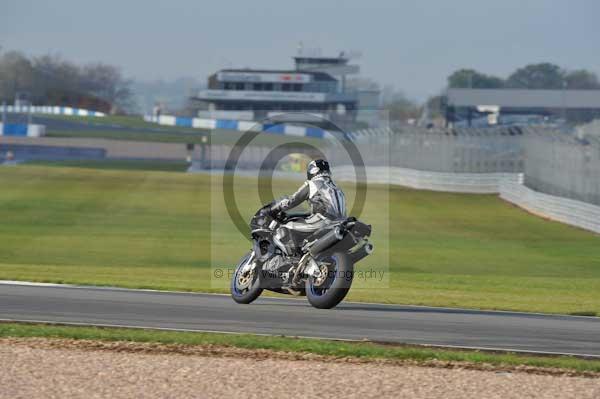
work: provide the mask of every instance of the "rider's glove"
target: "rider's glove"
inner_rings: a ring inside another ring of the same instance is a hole
[[[280,213],[287,208],[288,205],[290,200],[286,197],[274,203],[270,208],[269,213],[274,216],[275,216]]]
[[[269,208],[268,208],[267,212],[270,216],[275,217],[280,211],[279,203],[275,203]]]

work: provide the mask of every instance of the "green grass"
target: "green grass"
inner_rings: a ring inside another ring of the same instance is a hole
[[[235,130],[221,129],[216,130],[169,126],[147,122],[138,116],[117,116],[95,117],[52,115],[44,115],[44,117],[84,123],[95,126],[94,129],[79,128],[66,130],[48,128],[46,137],[77,138],[100,138],[120,140],[178,143],[192,143],[199,144],[203,142],[203,137],[208,136],[209,141],[213,144],[231,144],[236,142],[244,133]],[[253,144],[270,147],[291,142],[299,142],[317,145],[322,144],[322,140],[317,138],[279,135],[266,133],[258,135],[252,142]],[[104,125],[107,129],[98,129]],[[119,130],[113,130],[120,127],[125,129]]]
[[[176,132],[148,132],[138,131],[116,130],[87,130],[82,128],[81,130],[60,130],[48,129],[45,137],[68,138],[89,138],[96,139],[100,138],[105,139],[119,140],[136,141],[158,142],[173,143],[194,143],[198,144],[202,143],[202,138],[208,132],[200,130],[194,133]]]
[[[525,365],[533,367],[554,368],[580,372],[600,372],[600,360],[587,360],[564,356],[538,356],[509,353],[496,353],[476,351],[439,349],[414,346],[392,345],[383,345],[372,343],[357,343],[323,340],[241,334],[196,333],[138,329],[86,327],[34,324],[0,323],[0,337],[33,337],[116,341],[147,342],[167,344],[200,345],[212,345],[250,349],[266,349],[278,352],[310,353],[337,358],[352,357],[366,359],[382,359],[400,361],[407,360],[421,362],[433,361],[483,363],[500,367]]]
[[[197,129],[182,127],[177,127],[165,126],[143,120],[142,116],[110,115],[104,117],[82,116],[56,115],[43,115],[44,118],[49,118],[67,121],[80,122],[86,123],[92,125],[110,125],[131,128],[162,130],[169,132],[197,132]]]
[[[103,170],[68,167],[24,166],[0,168],[0,279],[26,280],[194,291],[227,292],[227,279],[211,279],[212,267],[231,267],[250,246],[233,228],[224,210],[219,177],[155,171]],[[357,270],[376,270],[385,272],[385,281],[356,280],[348,300],[571,314],[600,315],[600,237],[582,230],[532,216],[492,195],[471,195],[428,192],[395,187],[375,186],[369,189],[367,206],[361,218],[373,224],[375,253],[357,266]],[[237,202],[246,220],[259,205],[255,179],[236,178]],[[292,192],[298,183],[278,181],[275,185],[275,193]],[[350,200],[353,189],[342,183]]]
[[[185,172],[190,167],[189,163],[182,161],[177,161],[163,160],[159,161],[139,160],[120,160],[106,159],[104,160],[74,160],[52,161],[28,161],[27,165],[34,165],[58,167],[69,167],[84,168],[106,170],[131,170],[148,171]]]
[[[203,143],[203,137],[208,135],[210,144],[234,144],[242,136],[243,132],[222,129],[214,130],[208,130],[198,129],[193,132],[151,132],[119,130],[55,130],[49,129],[45,137],[68,138],[84,138],[121,140],[134,141],[176,143],[190,143],[199,144]],[[252,142],[253,145],[271,147],[290,142],[299,143],[297,142],[313,144],[318,147],[322,145],[322,139],[308,137],[290,136],[275,134],[264,133],[257,136]]]

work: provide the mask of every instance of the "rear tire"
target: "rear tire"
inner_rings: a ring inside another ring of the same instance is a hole
[[[258,266],[253,270],[255,271],[249,273],[244,276],[241,275],[241,269],[252,255],[254,251],[250,251],[243,257],[236,267],[230,286],[231,295],[234,301],[240,304],[249,304],[258,298],[261,294],[263,290],[260,283]],[[245,284],[243,283],[249,281]]]
[[[345,252],[336,252],[323,261],[331,262],[331,266],[328,269],[326,280],[321,282],[311,276],[306,280],[305,287],[306,295],[309,302],[313,307],[321,309],[331,309],[340,303],[345,297],[350,289],[353,279],[353,263]]]

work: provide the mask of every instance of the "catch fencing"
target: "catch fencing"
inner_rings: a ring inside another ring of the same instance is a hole
[[[600,206],[566,198],[546,194],[538,192],[529,188],[524,185],[508,180],[503,180],[500,185],[500,197],[536,215],[595,232],[600,234]]]
[[[522,174],[516,173],[454,173],[432,172],[396,167],[374,166],[366,166],[365,170],[368,184],[383,184],[398,185],[418,189],[437,191],[462,193],[493,194],[499,193],[501,182],[506,181],[522,184]],[[352,166],[341,166],[332,169],[336,180],[345,181],[357,181],[356,172]]]
[[[535,215],[574,226],[600,234],[600,206],[571,199],[538,192],[529,188],[523,184],[523,174],[515,173],[481,173],[477,174],[429,172],[392,167],[366,167],[367,182],[399,185],[407,187],[437,191],[484,194],[498,194],[501,198],[518,206]],[[346,166],[333,169],[337,180],[346,181],[356,181],[356,175],[353,167]]]
[[[386,184],[437,191],[479,194],[498,194],[501,198],[518,206],[533,214],[594,232],[600,233],[600,206],[589,204],[566,198],[554,196],[537,192],[523,185],[523,175],[518,173],[454,173],[428,172],[395,167],[373,166],[367,166],[364,171],[369,184]],[[336,181],[357,181],[357,170],[352,166],[335,167],[333,171]],[[304,174],[275,171],[272,177],[290,180],[304,180]],[[258,176],[258,170],[240,170],[239,175]],[[207,172],[201,165],[194,163],[189,172]]]
[[[425,129],[410,127],[395,130],[385,129],[371,129],[352,134],[353,140],[368,163],[378,165],[382,159],[391,166],[430,172],[459,173],[524,173],[524,184],[539,192],[600,205],[600,132],[589,132],[585,136],[548,127],[529,127],[514,127],[447,129]],[[339,149],[331,152],[336,162],[344,164]],[[600,129],[600,124],[589,124],[588,129]]]
[[[493,129],[435,129],[427,130],[411,127],[394,131],[387,129],[375,129],[355,133],[352,138],[371,165],[387,151],[390,167],[388,173],[381,170],[368,180],[376,181],[378,177],[392,184],[433,190],[486,193],[498,192],[502,198],[538,215],[600,233],[600,130],[600,122],[586,126],[585,135],[562,131],[547,127],[500,127]]]
[[[600,143],[593,137],[579,137],[558,132],[541,131],[530,129],[523,142],[526,159],[525,166],[525,185],[535,190],[548,194],[568,198],[593,204],[600,205]]]
[[[382,159],[391,166],[426,171],[454,173],[519,173],[523,171],[524,159],[521,142],[523,130],[517,127],[511,128],[428,129],[411,126],[397,129],[369,129],[353,133],[351,137],[365,159],[372,164],[381,164]],[[333,146],[341,147],[341,143],[332,143]]]

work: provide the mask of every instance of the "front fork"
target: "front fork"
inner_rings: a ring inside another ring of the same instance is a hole
[[[241,268],[240,272],[242,275],[251,272],[255,270],[257,262],[254,262],[255,256],[255,252],[253,249],[250,256],[243,266]]]

